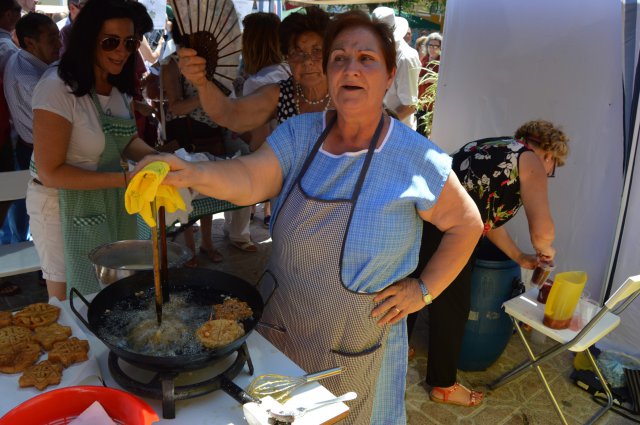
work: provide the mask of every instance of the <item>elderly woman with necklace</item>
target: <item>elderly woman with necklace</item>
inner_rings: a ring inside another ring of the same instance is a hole
[[[250,95],[235,99],[227,98],[216,85],[206,79],[204,75],[205,59],[196,55],[196,51],[192,49],[180,49],[178,53],[180,58],[180,68],[185,77],[191,81],[198,90],[203,108],[216,123],[239,133],[252,130],[265,124],[275,117],[280,124],[289,118],[302,113],[326,111],[331,104],[326,78],[321,65],[323,39],[329,20],[328,14],[317,7],[306,7],[303,12],[293,13],[283,20],[279,30],[281,50],[290,66],[292,77],[277,84],[270,84],[259,89]]]
[[[359,11],[340,15],[330,23],[324,43],[322,65],[327,74],[329,91],[337,110],[297,115],[280,125],[255,153],[232,160],[191,164],[172,156],[156,156],[142,161],[138,169],[151,160],[165,160],[172,168],[164,183],[182,187],[192,187],[202,193],[242,205],[277,196],[272,223],[272,256],[259,289],[270,298],[260,322],[260,332],[279,349],[308,372],[344,365],[343,374],[322,381],[335,394],[356,390],[358,399],[350,403],[350,415],[341,423],[393,425],[406,423],[404,404],[407,364],[406,315],[424,307],[440,294],[461,270],[481,234],[482,224],[477,209],[451,170],[451,158],[428,140],[383,112],[383,98],[395,75],[395,45],[390,28]],[[441,244],[418,278],[406,278],[417,264],[422,221],[429,221],[445,233]]]

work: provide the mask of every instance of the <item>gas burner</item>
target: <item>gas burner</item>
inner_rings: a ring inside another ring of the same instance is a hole
[[[252,401],[232,380],[238,375],[246,363],[249,369],[249,374],[253,376],[254,368],[245,342],[236,352],[236,357],[224,371],[211,374],[210,367],[191,371],[182,372],[168,371],[154,371],[143,365],[130,363],[119,358],[112,350],[109,354],[108,364],[110,372],[115,381],[123,388],[137,395],[162,401],[163,419],[175,419],[175,401],[198,397],[212,392],[221,389],[241,403]],[[204,380],[194,383],[176,384],[177,381],[188,379],[192,374],[200,376],[209,376]],[[130,375],[140,375],[139,371],[145,373],[139,369],[143,369],[152,375],[151,379],[144,382],[138,378],[134,378]],[[218,359],[209,366],[214,366],[224,362],[229,363],[234,352],[224,358]],[[128,373],[123,370],[123,366],[130,372]]]

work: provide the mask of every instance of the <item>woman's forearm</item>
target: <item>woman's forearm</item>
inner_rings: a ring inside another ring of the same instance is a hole
[[[169,109],[172,114],[178,116],[185,115],[189,114],[200,106],[200,100],[198,96],[194,96],[186,99],[173,100],[169,100]]]
[[[64,164],[49,171],[43,171],[38,168],[38,178],[45,186],[60,189],[89,190],[125,187],[126,178],[124,171],[112,172],[103,172],[86,170],[68,164]]]
[[[504,226],[502,226],[497,228],[491,229],[487,234],[488,239],[505,254],[511,259],[515,261],[521,256],[522,252],[510,236]]]
[[[444,233],[438,248],[421,273],[420,276],[433,298],[437,297],[458,275],[467,263],[476,246],[482,231],[481,222],[470,221],[470,223],[458,226]]]
[[[124,151],[125,158],[130,160],[136,162],[140,161],[144,156],[152,154],[157,154],[158,152],[156,149],[148,145],[145,141],[138,137],[134,137],[131,141],[127,146]]]

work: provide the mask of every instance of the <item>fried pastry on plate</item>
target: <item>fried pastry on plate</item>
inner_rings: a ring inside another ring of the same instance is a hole
[[[58,385],[61,381],[63,368],[61,364],[53,363],[48,360],[45,360],[28,368],[19,379],[19,385],[21,388],[33,386],[42,391],[49,385]]]
[[[27,328],[20,326],[8,326],[0,329],[0,346],[9,345],[15,345],[28,342],[32,342],[33,338],[33,332]]]
[[[46,303],[34,303],[15,313],[13,320],[14,325],[29,327],[29,329],[34,329],[39,326],[44,326],[53,323],[58,319],[60,312],[60,308]]]
[[[70,327],[61,325],[57,323],[54,323],[46,326],[37,327],[34,332],[33,339],[42,345],[43,348],[48,351],[52,349],[54,343],[64,341],[71,336],[72,332]]]
[[[23,371],[35,363],[41,355],[41,348],[36,342],[28,342],[12,345],[8,345],[0,346],[0,372],[9,374],[18,373]]]
[[[48,353],[48,361],[60,363],[67,367],[74,363],[82,362],[88,360],[89,344],[87,340],[81,340],[75,337],[73,337],[61,342],[57,342],[53,344],[53,348]]]

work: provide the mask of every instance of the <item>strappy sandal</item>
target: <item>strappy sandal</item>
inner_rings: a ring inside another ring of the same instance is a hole
[[[250,252],[254,253],[257,252],[257,248],[255,244],[253,242],[249,241],[232,241],[231,239],[230,243],[235,247],[243,251]]]
[[[214,248],[210,250],[204,247],[200,247],[200,251],[208,257],[211,262],[215,263],[219,263],[223,261],[223,257],[221,253],[216,249]]]
[[[190,268],[195,268],[199,266],[198,261],[196,256],[194,255],[193,257],[184,263],[184,266]]]
[[[432,387],[431,391],[429,395],[431,401],[438,403],[456,405],[468,407],[475,407],[482,403],[484,395],[482,392],[470,390],[456,382],[454,385],[448,388],[436,387]],[[462,388],[469,391],[469,398],[467,403],[448,399],[452,394],[460,388]],[[442,397],[437,397],[433,394],[439,394]]]

